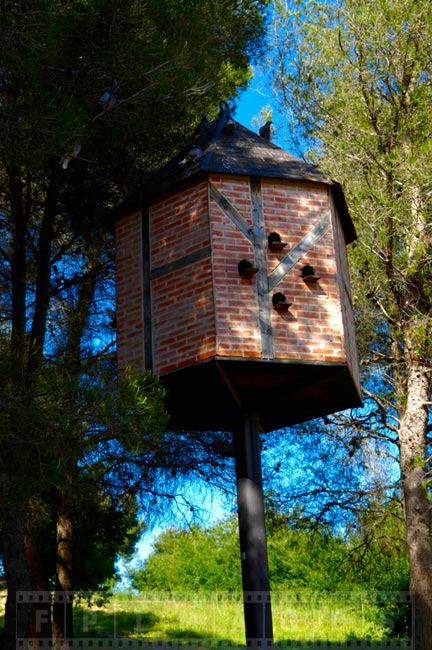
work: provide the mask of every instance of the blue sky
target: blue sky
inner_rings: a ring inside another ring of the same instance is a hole
[[[273,124],[274,130],[272,140],[278,146],[285,148],[283,136],[283,118],[277,110],[276,103],[267,79],[256,71],[251,81],[249,88],[241,94],[237,101],[237,108],[234,114],[234,118],[244,126],[257,133],[259,128],[263,121],[259,119],[260,111],[264,108],[271,108],[273,112]]]

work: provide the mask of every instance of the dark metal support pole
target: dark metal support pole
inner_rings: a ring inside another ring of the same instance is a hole
[[[234,433],[234,451],[236,471],[239,529],[244,603],[244,611],[247,646],[257,648],[273,648],[273,634],[266,537],[264,515],[264,506],[259,432],[256,419],[252,416],[244,414],[243,430]]]

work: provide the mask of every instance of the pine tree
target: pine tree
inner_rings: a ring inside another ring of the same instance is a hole
[[[381,432],[398,453],[410,565],[410,588],[414,598],[416,649],[428,648],[432,634],[432,559],[429,444],[431,392],[432,277],[431,158],[430,118],[432,99],[430,80],[432,69],[431,49],[432,11],[429,3],[397,0],[334,3],[293,1],[274,3],[278,18],[275,22],[274,45],[270,60],[276,91],[297,141],[311,159],[343,183],[349,207],[357,229],[359,240],[351,255],[353,290],[364,376],[364,390]]]

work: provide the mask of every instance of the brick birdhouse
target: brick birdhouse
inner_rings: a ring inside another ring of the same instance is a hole
[[[161,378],[167,389],[167,405],[177,427],[202,430],[231,430],[241,410],[257,413],[262,431],[272,430],[361,404],[359,376],[346,249],[356,236],[341,187],[334,180],[234,121],[227,110],[222,110],[218,119],[205,128],[188,146],[140,187],[116,212],[117,320],[119,369],[150,370]]]

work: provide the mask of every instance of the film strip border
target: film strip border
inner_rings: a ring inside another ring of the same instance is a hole
[[[409,604],[413,602],[413,597],[409,591],[337,591],[330,594],[340,600],[354,599],[360,602],[365,602],[402,603]],[[86,601],[95,595],[94,592],[83,592],[65,591],[61,592],[39,591],[17,591],[17,605],[22,604],[35,603],[71,602],[75,599],[82,601]],[[243,602],[269,602],[273,596],[277,600],[281,594],[289,599],[291,598],[294,600],[303,595],[303,590],[294,590],[284,592],[258,591],[243,591]],[[170,596],[175,599],[176,594],[170,592]],[[224,592],[218,592],[220,597],[224,596]],[[306,592],[305,595],[310,596],[313,592]],[[181,592],[181,596],[184,596],[184,592]]]
[[[141,649],[146,650],[175,650],[231,648],[243,647],[233,642],[201,639],[193,640],[152,641],[133,639],[85,639],[63,640],[60,644],[51,640],[37,639],[23,639],[17,640],[16,648],[21,650],[52,650],[58,648],[62,650],[135,650]],[[366,648],[378,650],[404,650],[414,648],[410,641],[396,640],[375,641],[371,640],[349,640],[344,642],[320,641],[284,641],[274,643],[274,649],[296,648],[303,650],[310,649],[328,649],[351,650],[358,649],[362,650]],[[254,650],[258,648],[262,650],[267,647],[261,639],[256,642],[249,641],[246,647]]]

